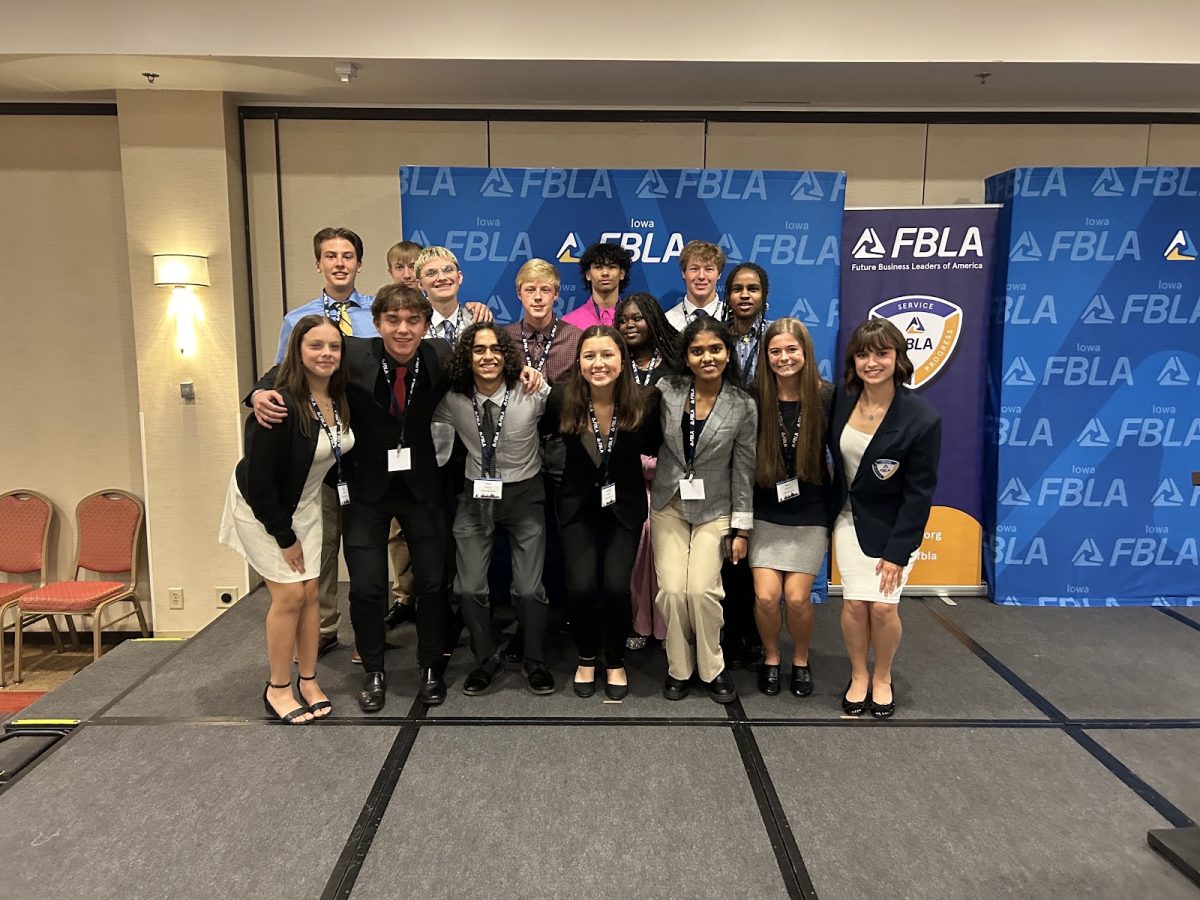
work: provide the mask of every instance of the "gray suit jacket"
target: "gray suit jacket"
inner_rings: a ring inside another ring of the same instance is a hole
[[[753,528],[752,490],[756,460],[757,406],[748,394],[728,385],[724,385],[705,424],[696,447],[695,478],[704,480],[705,500],[683,500],[684,517],[690,524],[699,525],[725,515],[731,516],[731,528],[747,530]],[[686,454],[681,426],[688,402],[688,387],[675,388],[667,378],[657,384],[662,394],[661,415],[663,438],[652,488],[652,507],[660,511],[679,494],[679,481],[687,475]]]

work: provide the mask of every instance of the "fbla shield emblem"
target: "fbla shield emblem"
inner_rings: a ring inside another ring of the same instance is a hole
[[[899,462],[891,459],[878,459],[872,465],[872,469],[875,475],[881,480],[887,480],[899,469]]]
[[[962,330],[963,310],[955,304],[938,297],[914,294],[896,297],[876,305],[870,311],[869,316],[888,319],[899,328],[906,340],[908,355],[914,367],[913,375],[906,384],[910,388],[917,388],[933,379],[947,364],[952,356]]]

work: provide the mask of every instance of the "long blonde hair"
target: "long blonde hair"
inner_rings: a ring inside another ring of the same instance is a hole
[[[799,433],[795,454],[795,473],[800,481],[817,484],[822,482],[825,417],[821,398],[823,382],[820,377],[811,335],[803,323],[794,318],[784,317],[769,325],[760,342],[754,392],[759,405],[756,474],[756,483],[762,487],[770,487],[791,475],[786,469],[779,429],[777,377],[769,364],[767,352],[772,339],[783,334],[794,336],[800,344],[805,359],[799,375],[800,412]]]

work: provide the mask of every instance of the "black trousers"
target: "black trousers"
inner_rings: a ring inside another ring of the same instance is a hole
[[[448,497],[437,503],[418,503],[402,478],[394,477],[384,498],[374,503],[351,501],[343,518],[344,551],[350,578],[350,613],[356,644],[366,672],[384,672],[385,618],[389,603],[388,540],[391,519],[397,519],[408,540],[412,559],[413,591],[416,599],[417,661],[420,667],[434,666],[442,661],[450,623],[450,613],[445,578],[449,542]]]
[[[623,526],[611,512],[597,505],[583,510],[570,522],[560,527],[566,567],[567,609],[579,657],[592,658],[603,648],[607,667],[615,668],[623,667],[626,638],[632,628],[631,575],[641,534],[641,524],[635,530]]]
[[[744,559],[736,565],[727,559],[723,564],[721,573],[725,596],[722,602],[725,623],[722,633],[722,648],[739,657],[744,654],[736,651],[758,645],[760,641],[754,617],[754,607],[755,603],[753,581],[748,558]]]

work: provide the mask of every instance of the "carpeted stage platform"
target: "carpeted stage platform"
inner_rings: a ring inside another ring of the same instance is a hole
[[[517,672],[504,673],[486,696],[468,699],[459,689],[471,662],[463,648],[452,659],[448,702],[431,710],[416,702],[411,629],[389,656],[389,697],[382,714],[363,716],[353,701],[362,670],[350,663],[348,616],[340,647],[321,660],[322,683],[336,705],[332,720],[304,728],[270,724],[262,713],[264,593],[260,590],[187,642],[126,641],[19,717],[81,722],[3,788],[0,798],[0,895],[13,900],[59,896],[96,898],[693,897],[951,898],[1198,897],[1200,891],[1146,845],[1146,831],[1200,819],[1200,623],[1196,609],[1005,609],[979,601],[906,600],[904,641],[896,669],[897,717],[888,723],[842,719],[838,701],[848,676],[834,603],[818,608],[812,663],[818,690],[807,700],[759,695],[751,673],[736,672],[741,701],[723,709],[697,690],[685,701],[670,704],[659,696],[666,660],[656,647],[629,656],[631,694],[621,703],[576,699],[567,683],[574,666],[564,638],[552,663],[560,689],[549,698],[530,695]]]

